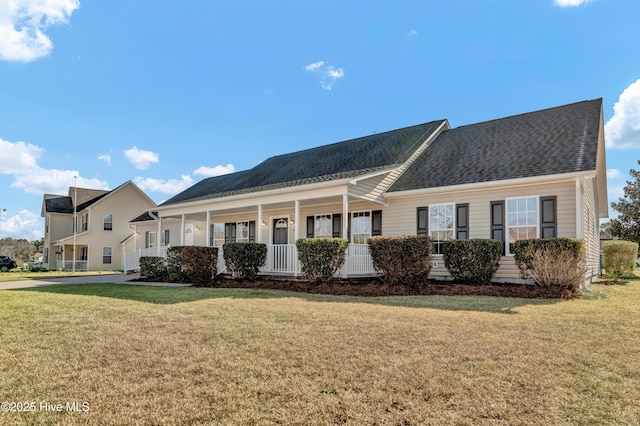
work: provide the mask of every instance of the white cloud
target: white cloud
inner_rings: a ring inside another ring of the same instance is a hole
[[[107,154],[99,154],[98,159],[105,162],[107,165],[111,166],[111,156]]]
[[[318,61],[305,66],[305,70],[315,73],[319,73],[321,87],[326,90],[331,91],[336,80],[344,77],[345,74],[343,68],[337,68],[333,66],[329,65],[325,65],[325,61]]]
[[[194,184],[193,179],[188,175],[182,175],[180,179],[174,179],[162,180],[150,178],[135,177],[134,182],[138,187],[144,191],[159,192],[172,195],[180,192],[188,188]]]
[[[133,148],[124,151],[124,154],[132,165],[134,165],[136,169],[143,170],[148,169],[152,163],[157,163],[159,160],[159,155],[151,151],[147,151],[139,149],[135,146]]]
[[[613,169],[613,168],[607,170],[607,178],[610,179],[620,178],[624,176],[623,175],[618,169]]]
[[[605,139],[607,148],[640,148],[640,78],[625,89],[614,106],[614,115],[609,119],[605,125]]]
[[[324,65],[324,61],[318,61],[305,66],[305,69],[309,71],[314,71]]]
[[[0,161],[0,174],[13,175],[15,180],[11,187],[21,189],[30,194],[41,195],[45,193],[60,194],[66,194],[69,186],[73,186],[75,180],[73,176],[78,176],[78,186],[97,189],[108,189],[107,183],[97,179],[88,179],[82,178],[77,170],[44,169],[38,165],[37,161],[45,150],[37,146],[23,142],[11,142],[0,139],[0,151],[13,161]]]
[[[564,7],[575,7],[580,6],[588,3],[592,0],[554,0],[554,2],[557,6]]]
[[[213,167],[209,167],[203,166],[194,171],[194,174],[198,175],[202,175],[210,177],[223,175],[235,172],[235,166],[232,164],[227,164],[226,166],[220,165]]]
[[[413,29],[409,31],[408,36],[410,37],[417,36],[418,34],[417,30]]]
[[[80,0],[17,0],[7,1],[0,1],[0,60],[28,62],[49,54],[53,47],[53,42],[44,32],[49,26],[57,24],[66,24],[73,11],[80,7]]]
[[[43,237],[43,233],[42,218],[38,215],[26,210],[22,210],[13,216],[7,216],[7,212],[3,212],[2,217],[2,222],[0,225],[0,238],[4,238],[10,236],[15,239],[25,239],[29,241],[33,241]]]

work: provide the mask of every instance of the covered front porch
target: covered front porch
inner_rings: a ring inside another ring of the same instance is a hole
[[[139,240],[136,251],[125,254],[125,270],[135,270],[139,268],[139,257],[152,255],[166,257],[166,250],[170,245],[219,247],[218,273],[227,272],[221,247],[227,242],[257,242],[267,245],[267,259],[260,272],[265,275],[288,276],[300,276],[302,272],[295,243],[299,238],[326,237],[331,238],[338,237],[347,239],[350,243],[347,248],[345,264],[338,274],[343,277],[377,276],[370,257],[367,244],[368,237],[381,234],[381,203],[346,193],[343,187],[332,191],[325,188],[317,193],[306,191],[306,198],[292,199],[288,196],[253,197],[249,200],[246,196],[236,200],[212,200],[194,205],[160,209],[154,224],[149,223],[147,228],[138,227]],[[148,248],[148,241],[159,241],[159,245]]]
[[[72,271],[88,271],[88,245],[70,244],[65,241],[58,241],[55,246],[55,259],[54,263],[49,265],[49,269]]]

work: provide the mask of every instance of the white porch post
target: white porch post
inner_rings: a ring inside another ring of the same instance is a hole
[[[263,208],[262,204],[258,204],[258,219],[256,229],[257,237],[257,241],[258,243],[262,243],[262,234],[263,228],[262,230],[263,216]]]
[[[295,200],[294,215],[294,244],[300,237],[300,202],[299,200]]]
[[[206,215],[206,229],[205,233],[206,235],[206,239],[205,246],[210,246],[211,236],[211,212],[207,210]]]
[[[348,239],[348,225],[349,221],[348,220],[348,194],[343,194],[343,214],[342,212],[343,221],[342,219],[343,225],[343,229],[342,238]]]
[[[343,210],[342,217],[343,229],[343,233],[342,237],[346,239],[348,238],[348,226],[349,222],[348,217],[348,194],[343,194]],[[342,268],[342,274],[343,278],[348,278],[349,260],[348,251],[346,256],[345,263]]]
[[[156,241],[156,255],[160,257],[160,252],[161,246],[160,242],[162,241],[162,217],[158,216],[158,225]],[[166,246],[167,242],[165,242]]]
[[[180,245],[183,246],[184,246],[184,237],[185,231],[186,219],[185,214],[182,214],[181,217],[181,226]]]

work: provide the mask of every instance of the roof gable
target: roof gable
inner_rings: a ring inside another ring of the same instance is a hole
[[[372,171],[402,164],[420,147],[424,140],[441,126],[446,120],[440,120],[418,125],[367,136],[350,140],[272,157],[249,170],[221,176],[205,179],[163,203],[162,206],[183,202],[214,198],[234,194],[250,192],[358,176]]]
[[[389,192],[438,187],[556,174],[596,170],[596,164],[601,118],[602,99],[597,99],[460,127],[443,131],[430,146],[391,187]]]

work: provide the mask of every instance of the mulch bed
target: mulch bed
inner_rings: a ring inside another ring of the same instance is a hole
[[[534,298],[567,298],[572,296],[565,293],[562,288],[554,287],[546,288],[532,285],[510,284],[471,285],[453,282],[429,281],[416,286],[396,285],[388,285],[376,279],[339,281],[316,285],[303,281],[277,280],[261,278],[253,282],[240,281],[229,279],[222,279],[217,285],[221,287],[232,288],[270,289],[319,294],[373,297],[388,296],[423,295],[477,295],[503,297]]]
[[[340,295],[370,297],[420,295],[476,295],[502,297],[533,298],[548,298],[553,299],[574,297],[576,293],[562,288],[508,283],[496,283],[488,285],[474,285],[452,282],[435,281],[431,280],[414,286],[400,285],[389,285],[378,279],[355,279],[335,281],[322,284],[312,284],[308,282],[299,280],[273,279],[261,277],[252,282],[236,280],[230,278],[222,277],[212,286],[227,288],[247,288],[281,290],[314,294]],[[158,278],[148,279],[143,277],[133,281],[158,281]]]

